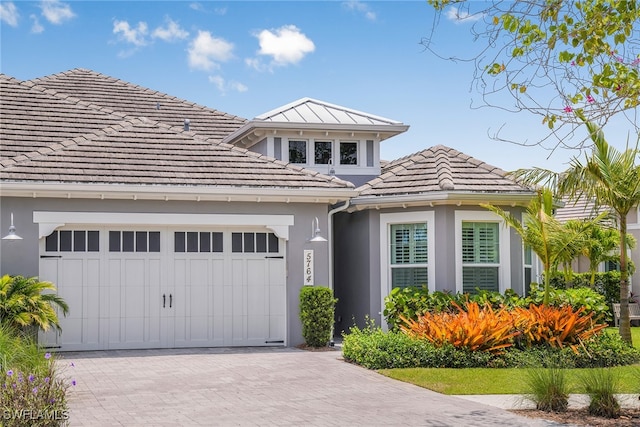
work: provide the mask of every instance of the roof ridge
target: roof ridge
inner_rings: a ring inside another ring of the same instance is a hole
[[[436,171],[438,182],[439,187],[443,190],[451,191],[455,189],[449,156],[448,157],[448,153],[443,152],[443,150],[439,150],[435,157],[436,163]]]
[[[41,79],[31,79],[33,80],[23,81],[20,83],[30,89],[36,90],[42,93],[56,98],[62,101],[72,104],[77,105],[95,110],[109,115],[113,115],[121,119],[124,119],[128,116],[124,113],[110,109],[110,108],[101,106],[94,103],[88,102],[76,97],[62,93],[54,89],[48,88],[41,84],[35,83]]]
[[[122,84],[128,87],[143,91],[149,94],[158,95],[168,100],[176,101],[185,105],[202,110],[213,112],[232,119],[238,119],[246,123],[247,119],[239,116],[233,115],[217,109],[209,107],[172,95],[127,81],[92,70],[83,68],[75,68],[73,69],[30,80],[31,81],[42,81],[46,79],[54,78],[60,76],[72,76],[76,72],[80,72],[109,80],[116,83]]]

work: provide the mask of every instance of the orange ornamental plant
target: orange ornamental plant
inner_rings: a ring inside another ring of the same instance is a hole
[[[568,344],[577,354],[579,344],[603,330],[607,325],[597,323],[593,318],[593,312],[584,315],[585,308],[581,307],[575,311],[572,306],[567,305],[558,307],[531,304],[529,308],[517,307],[513,311],[516,327],[522,332],[521,339],[528,346],[546,343],[551,346],[561,348]]]
[[[456,347],[463,347],[475,351],[486,351],[495,353],[512,345],[514,337],[520,334],[514,327],[513,317],[505,307],[495,311],[488,303],[481,308],[476,302],[468,302],[466,306],[466,310],[454,304],[458,312],[454,313],[443,312],[435,313],[428,312],[418,317],[418,321],[401,317],[404,324],[399,327],[403,332],[417,339],[425,339],[438,346],[449,343]]]
[[[556,307],[552,306],[531,304],[528,308],[518,307],[510,310],[505,307],[495,310],[488,304],[481,307],[476,302],[468,302],[464,309],[454,304],[457,310],[455,313],[443,312],[434,313],[430,312],[425,313],[414,320],[400,316],[403,323],[400,327],[403,332],[417,339],[426,339],[438,347],[448,343],[456,347],[467,348],[473,351],[485,351],[497,353],[508,347],[513,346],[516,336],[521,345],[527,346],[538,345],[547,345],[561,348],[568,344],[577,354],[578,344],[603,330],[608,325],[596,323],[593,319],[593,313],[584,314],[584,307],[574,311],[571,306]]]

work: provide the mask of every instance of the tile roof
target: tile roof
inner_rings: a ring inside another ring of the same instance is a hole
[[[144,117],[174,126],[183,126],[185,118],[190,121],[190,130],[202,137],[219,143],[227,134],[237,129],[245,123],[246,119],[231,115],[165,94],[86,69],[76,69],[32,80],[29,82],[55,91],[59,95],[69,96],[134,117]]]
[[[557,208],[555,212],[555,218],[562,222],[565,222],[572,219],[587,219],[592,218],[600,213],[607,211],[607,208],[603,206],[596,210],[594,201],[583,197],[573,200],[566,198],[562,199],[564,206]]]
[[[164,110],[137,106],[142,94],[158,94],[132,85],[131,102],[126,102],[128,84],[84,69],[60,74],[65,83],[45,78],[24,82],[5,76],[0,77],[0,135],[2,139],[0,170],[2,182],[14,182],[207,186],[236,188],[321,189],[337,190],[353,188],[352,184],[229,145],[215,142],[222,130],[215,130],[215,123],[240,123],[237,118],[188,103],[181,107],[179,100],[163,95],[162,105],[172,105]],[[190,131],[184,131],[182,120],[172,120],[171,113],[198,111],[201,119],[195,121],[205,124],[192,126]],[[81,83],[78,91],[82,101],[71,94],[75,78],[93,80],[100,94],[93,97],[88,89],[90,82]],[[108,98],[112,90],[117,102]],[[117,110],[120,101],[123,107]]]
[[[417,195],[436,192],[519,193],[527,194],[533,191],[504,176],[507,172],[453,149],[440,144],[417,153],[390,162],[384,166],[381,176],[370,181],[359,188],[360,196],[386,196]]]

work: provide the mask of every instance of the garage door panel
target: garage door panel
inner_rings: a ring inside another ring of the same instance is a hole
[[[59,284],[59,294],[70,304],[71,312],[66,319],[62,318],[64,350],[209,346],[242,346],[284,342],[286,302],[284,258],[277,258],[284,244],[272,244],[273,236],[267,239],[264,232],[232,232],[242,236],[240,250],[236,247],[232,250],[230,231],[184,231],[186,246],[183,251],[171,238],[179,232],[167,227],[153,232],[153,237],[160,240],[160,252],[156,239],[151,252],[151,231],[115,231],[106,226],[100,229],[100,249],[90,253],[65,252],[59,256],[41,259],[39,276]],[[134,246],[130,246],[130,235],[135,235]],[[52,334],[48,342],[55,343],[56,335]]]
[[[225,263],[223,259],[214,259],[212,262],[212,302],[212,311],[213,315],[217,314],[222,315],[224,312],[225,302],[224,298],[225,270]]]

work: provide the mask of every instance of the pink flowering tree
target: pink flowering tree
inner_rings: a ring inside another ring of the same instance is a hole
[[[468,0],[428,0],[438,13],[428,37],[422,39],[422,44],[430,51],[439,56],[454,60],[465,60],[475,62],[474,87],[481,95],[483,105],[514,111],[528,111],[539,116],[550,133],[537,144],[555,147],[559,144],[571,148],[581,148],[592,143],[587,131],[581,139],[574,132],[587,121],[603,128],[611,117],[620,113],[628,121],[630,135],[638,136],[637,108],[640,103],[640,6],[637,1],[623,0],[518,0],[477,2]],[[438,52],[435,41],[444,16],[466,25],[458,25],[460,32],[470,29],[477,50],[463,57],[451,52]]]

